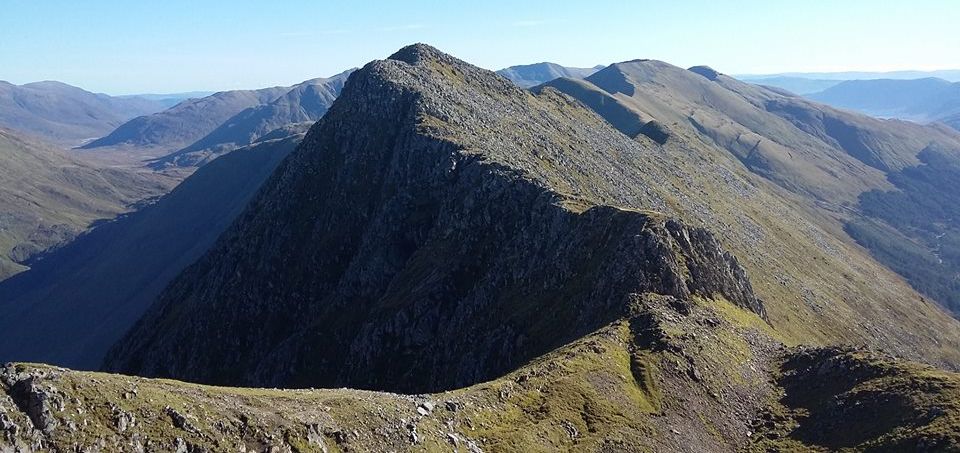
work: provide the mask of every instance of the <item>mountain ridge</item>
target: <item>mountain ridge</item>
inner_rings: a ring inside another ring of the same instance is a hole
[[[151,311],[108,356],[108,369],[184,378],[208,382],[308,386],[318,383],[387,389],[416,382],[428,389],[471,383],[510,368],[549,345],[538,325],[520,313],[504,326],[502,317],[481,341],[483,352],[503,341],[500,363],[462,363],[461,336],[477,327],[461,318],[476,304],[507,310],[518,295],[495,297],[519,282],[499,283],[502,266],[525,266],[526,253],[559,253],[546,238],[599,231],[643,219],[636,210],[650,209],[671,213],[695,224],[680,237],[693,237],[696,225],[724,224],[718,243],[733,250],[762,294],[765,315],[784,336],[868,342],[950,366],[950,348],[933,351],[923,344],[958,341],[949,328],[957,322],[932,305],[892,294],[916,294],[864,254],[806,221],[802,231],[790,226],[798,214],[785,209],[789,199],[763,193],[748,174],[738,174],[687,144],[628,139],[573,99],[552,90],[533,95],[494,75],[424,46],[412,46],[352,74],[340,98],[269,181],[247,211],[208,254],[173,282]],[[776,269],[781,260],[819,263],[789,272],[799,281],[784,281]],[[916,313],[902,318],[862,317],[871,310],[903,310],[903,303]],[[567,287],[568,302],[554,308],[577,319],[579,293]],[[512,210],[518,204],[548,220],[548,231]],[[407,348],[402,363],[380,345],[384,337]],[[539,245],[523,247],[498,235],[511,230]],[[209,344],[198,334],[223,338],[228,330],[234,344]],[[739,215],[711,202],[738,199]],[[429,357],[420,351],[442,338],[445,346]],[[797,305],[791,303],[804,288],[813,300]],[[763,233],[748,233],[745,212]],[[508,346],[523,331],[528,347]],[[443,376],[430,372],[442,363],[452,367]],[[281,272],[288,267],[313,269],[309,274]],[[431,301],[449,301],[449,312],[431,305]],[[599,222],[595,228],[580,230],[576,222]],[[811,316],[817,323],[796,323],[796,316]],[[325,358],[303,366],[305,356]],[[465,256],[478,257],[477,263],[463,262]],[[848,253],[858,257],[855,263],[843,257]],[[789,234],[790,242],[772,238]],[[181,344],[205,346],[183,350]],[[429,276],[434,284],[416,283]],[[876,284],[877,274],[889,280]]]
[[[869,249],[872,255],[957,315],[960,297],[952,280],[956,263],[937,256],[953,256],[957,226],[950,221],[951,204],[945,201],[958,182],[955,166],[960,165],[960,134],[941,125],[921,125],[899,120],[882,120],[832,108],[785,92],[749,85],[721,75],[711,80],[685,75],[682,69],[659,63],[637,61],[615,64],[577,83],[562,78],[547,84],[576,97],[628,136],[655,133],[678,140],[704,141],[726,150],[749,170],[806,199],[822,214],[839,219],[845,235]],[[912,201],[906,203],[894,188],[907,191]],[[931,161],[941,162],[932,173]]]

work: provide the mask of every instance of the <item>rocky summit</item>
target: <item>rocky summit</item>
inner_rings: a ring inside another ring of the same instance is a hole
[[[635,152],[600,122],[559,95],[532,96],[501,78],[422,45],[405,48],[387,60],[371,63],[352,76],[339,100],[216,247],[170,286],[151,311],[109,354],[108,370],[230,385],[341,386],[412,392],[447,390],[491,379],[624,316],[631,294],[655,293],[683,299],[721,297],[765,317],[744,270],[708,231],[615,202],[632,196],[658,202],[637,188],[605,183],[606,174],[618,168],[617,154]]]

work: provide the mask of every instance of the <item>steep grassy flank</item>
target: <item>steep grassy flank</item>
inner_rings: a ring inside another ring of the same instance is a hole
[[[634,131],[624,126],[622,107],[632,110],[635,116],[654,119],[670,136],[662,146],[663,154],[673,157],[676,169],[695,161],[715,174],[734,174],[763,195],[713,198],[727,181],[702,182],[700,192],[675,205],[677,211],[688,211],[698,200],[711,199],[711,209],[729,214],[734,218],[712,219],[707,228],[746,227],[748,238],[777,237],[775,244],[736,246],[739,234],[731,231],[727,245],[746,263],[760,294],[768,302],[771,321],[783,333],[805,342],[813,338],[873,343],[874,332],[861,339],[851,338],[849,328],[833,325],[836,319],[884,335],[897,328],[891,325],[866,327],[882,319],[921,317],[943,317],[930,301],[950,305],[953,297],[941,289],[952,286],[957,274],[944,266],[914,265],[932,260],[937,248],[922,244],[916,249],[914,232],[906,235],[914,241],[901,241],[873,236],[896,247],[870,260],[849,236],[859,230],[858,240],[867,237],[869,222],[863,223],[861,193],[892,194],[897,184],[896,175],[914,172],[925,149],[938,149],[949,162],[960,162],[960,135],[941,125],[926,126],[899,121],[885,121],[834,109],[782,92],[747,84],[708,70],[689,71],[656,61],[636,60],[611,65],[581,81],[556,80],[546,84],[577,98],[632,138]],[[766,196],[783,199],[785,207],[766,206],[781,215],[800,214],[792,225],[783,225],[759,212],[737,216],[736,209],[751,212],[749,205]],[[893,218],[910,217],[901,203],[879,203],[877,208]],[[950,194],[956,186],[943,177],[931,179],[941,194]],[[883,264],[909,279],[924,295],[906,289]],[[930,333],[951,335],[958,328],[944,324]],[[783,267],[779,275],[767,275],[774,261]],[[908,331],[927,330],[919,319]],[[899,254],[899,264],[880,257]],[[934,345],[926,350],[953,350]],[[912,335],[904,330],[899,343]],[[917,209],[934,201],[922,200]],[[768,263],[751,268],[749,263]],[[941,287],[934,297],[933,285]],[[737,208],[728,206],[736,198]],[[702,209],[693,215],[703,218]]]
[[[854,219],[847,226],[847,231],[880,260],[906,277],[914,287],[942,303],[956,315],[960,317],[960,212],[956,200],[957,187],[960,187],[960,160],[929,148],[920,153],[921,165],[890,174],[890,181],[900,190],[894,191],[869,191],[860,196],[860,208],[869,219]]]

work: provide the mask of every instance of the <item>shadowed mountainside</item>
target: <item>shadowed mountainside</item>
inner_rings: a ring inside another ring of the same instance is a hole
[[[0,361],[19,360],[41,361],[84,369],[97,369],[108,347],[130,328],[169,281],[206,251],[239,213],[274,168],[295,146],[301,136],[260,143],[236,151],[203,167],[154,204],[100,225],[66,245],[31,264],[31,269],[0,283],[0,331],[5,332],[5,339],[0,345]]]
[[[97,220],[108,219],[128,210],[132,204],[167,191],[170,181],[124,169],[101,168],[76,159],[67,152],[20,135],[12,131],[0,129],[0,204],[0,280],[23,270],[31,257],[48,248],[65,243],[84,230]]]

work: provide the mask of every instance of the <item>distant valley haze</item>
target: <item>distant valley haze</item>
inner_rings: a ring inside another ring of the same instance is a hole
[[[435,1],[373,2],[362,8],[349,3],[290,0],[268,8],[257,2],[187,1],[121,3],[113,0],[86,2],[81,9],[63,0],[38,2],[13,0],[4,3],[4,14],[0,15],[0,79],[18,84],[55,79],[94,92],[113,94],[205,92],[293,85],[307,79],[329,76],[380,57],[410,42],[429,42],[490,70],[545,61],[567,66],[587,68],[635,58],[659,59],[683,67],[707,64],[726,74],[960,69],[960,62],[952,61],[960,44],[960,35],[939,32],[960,23],[960,11],[950,0],[928,0],[913,2],[877,2],[862,0],[832,3],[745,1],[732,8],[723,3],[701,0],[674,2],[599,0],[589,8],[567,8],[545,0],[518,3],[499,0],[463,5]],[[256,17],[256,28],[236,28],[250,17]]]

